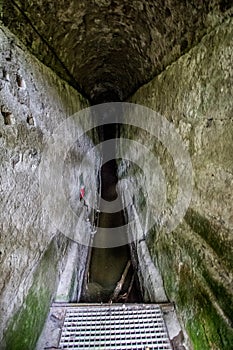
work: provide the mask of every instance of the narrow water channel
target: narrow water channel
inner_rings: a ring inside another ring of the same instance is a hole
[[[105,211],[108,202],[115,200],[121,204],[121,200],[117,194],[116,190],[117,180],[117,168],[116,159],[111,160],[103,163],[101,170],[101,197],[105,200],[104,204],[101,204],[100,209],[97,232],[94,238],[93,248],[91,250],[91,257],[89,267],[87,282],[83,289],[81,302],[139,302],[143,300],[139,291],[137,276],[131,261],[130,250],[129,245],[124,245],[112,248],[95,248],[95,240],[106,240],[109,238],[104,236],[100,228],[109,228],[123,226],[125,223],[124,210],[113,213],[109,213]],[[112,128],[105,130],[104,139],[109,139],[116,135],[114,126]]]

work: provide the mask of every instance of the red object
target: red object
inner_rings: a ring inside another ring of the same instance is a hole
[[[83,186],[80,190],[80,200],[84,198],[85,194],[85,189]]]

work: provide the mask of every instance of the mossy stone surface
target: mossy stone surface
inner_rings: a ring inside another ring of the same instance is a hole
[[[153,261],[160,270],[168,299],[175,303],[181,322],[188,333],[191,343],[190,348],[197,350],[228,350],[232,348],[233,340],[233,291],[232,287],[233,275],[233,218],[232,213],[233,191],[233,164],[232,159],[233,149],[232,88],[233,74],[232,67],[233,21],[229,18],[210,32],[195,46],[150,82],[138,90],[129,101],[143,105],[159,113],[174,125],[191,157],[193,172],[193,183],[192,200],[186,213],[179,225],[170,234],[163,229],[159,231],[154,227],[149,233],[146,239]],[[172,204],[177,192],[177,184],[174,180],[174,166],[165,150],[148,135],[146,141],[142,131],[129,136],[151,149],[158,158],[163,169],[168,190],[167,203]],[[134,194],[135,208],[140,209],[139,190]],[[122,136],[128,137],[129,130],[122,129]],[[152,202],[148,209],[155,216]],[[130,181],[126,171],[123,175]]]
[[[36,343],[44,325],[54,291],[58,277],[57,269],[60,257],[59,256],[59,251],[57,245],[56,238],[50,244],[47,250],[44,254],[39,266],[36,270],[33,283],[26,297],[22,306],[12,319],[4,336],[4,342],[7,350],[31,350],[35,348]]]

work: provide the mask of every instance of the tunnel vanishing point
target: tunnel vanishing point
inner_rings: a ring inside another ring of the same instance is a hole
[[[116,302],[173,303],[180,326],[180,347],[173,342],[174,349],[213,350],[229,350],[233,348],[233,69],[233,4],[227,0],[140,0],[2,0],[0,4],[1,22],[0,49],[0,207],[0,238],[0,350],[31,350],[36,348],[52,302]],[[189,194],[191,198],[178,223],[169,231],[161,227],[160,204],[166,199],[166,209],[172,218],[176,212],[171,210],[179,197],[177,209]],[[103,230],[127,225],[127,241],[108,245]],[[116,286],[124,272],[128,273],[125,290],[116,291]],[[104,161],[110,140],[114,140],[113,159]],[[115,199],[120,208],[115,214],[107,212]],[[76,131],[79,137],[74,138],[65,153],[62,148]],[[126,111],[134,116],[135,124],[126,125]],[[130,159],[123,158],[124,144],[131,153]],[[93,124],[99,119],[96,127],[88,128],[88,118],[91,114]],[[188,169],[192,171],[191,178],[181,177]],[[85,189],[84,201],[79,195],[82,185]],[[68,207],[76,218],[66,215]],[[97,146],[106,142],[105,151]],[[155,160],[155,167],[148,163],[148,159]],[[157,134],[152,132],[156,126],[160,125]],[[72,122],[76,114],[80,123]],[[63,193],[66,203],[58,195]],[[53,153],[58,161],[53,161]]]

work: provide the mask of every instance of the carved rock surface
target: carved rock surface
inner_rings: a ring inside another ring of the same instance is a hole
[[[162,0],[156,1],[100,0],[14,0],[10,2],[5,0],[3,6],[3,21],[26,45],[36,56],[85,94],[94,103],[106,100],[123,100],[141,85],[163,70],[167,66],[200,41],[204,34],[208,32],[221,22],[232,11],[229,2],[221,0],[199,1]]]
[[[233,341],[233,267],[233,217],[232,213],[233,193],[233,112],[232,93],[233,73],[232,66],[233,24],[232,19],[228,19],[215,30],[204,37],[201,42],[169,67],[149,83],[138,90],[132,97],[131,102],[147,106],[161,114],[174,125],[181,136],[184,144],[191,157],[193,170],[193,191],[191,203],[183,219],[172,233],[151,229],[146,239],[153,261],[160,271],[168,299],[175,302],[181,319],[190,337],[193,349],[229,349]],[[121,137],[133,138],[154,152],[164,172],[167,190],[167,201],[173,204],[177,194],[178,183],[174,163],[166,147],[148,133],[123,127]],[[123,161],[119,167],[122,179],[130,180],[134,189],[134,209],[139,213],[146,207],[142,197],[143,187],[133,179],[138,178],[136,168]],[[154,197],[148,209],[148,214],[140,228],[145,230],[147,219],[156,214],[154,207],[158,198]],[[156,297],[156,290],[152,288],[154,284],[148,284],[150,297]],[[151,192],[156,183],[149,183],[148,191]],[[137,247],[139,258],[141,250],[139,241]],[[147,169],[147,158],[141,170]],[[145,273],[139,261],[139,272]],[[136,225],[134,234],[140,233]],[[129,219],[135,217],[128,212]],[[179,149],[174,149],[178,156]],[[125,187],[123,192],[128,193]]]
[[[5,28],[1,28],[0,33],[0,143],[0,223],[1,227],[0,238],[0,261],[1,265],[0,294],[0,349],[14,349],[32,349],[43,324],[52,297],[56,291],[59,276],[64,267],[65,261],[69,252],[70,241],[61,233],[44,206],[39,184],[39,167],[47,141],[57,126],[63,122],[68,117],[88,105],[87,101],[76,91],[28,52],[24,46]],[[81,155],[87,151],[92,144],[92,140],[85,138],[79,145],[79,152],[74,149],[67,156],[66,162],[69,166],[70,172],[66,173],[68,178],[65,184],[69,198],[79,213],[81,222],[85,222],[83,218],[83,210],[80,206],[79,199],[80,175],[78,170]],[[85,248],[79,245],[78,266],[74,266],[80,285],[85,267]],[[96,173],[83,173],[89,183],[95,183]],[[79,224],[80,229],[85,235],[88,230],[87,225]],[[49,161],[45,171],[50,172]],[[6,334],[2,343],[3,333]],[[96,162],[96,158],[89,161]]]

